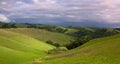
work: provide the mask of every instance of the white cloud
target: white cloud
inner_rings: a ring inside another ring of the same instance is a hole
[[[6,2],[1,2],[2,5],[6,5],[8,3]]]
[[[10,21],[5,15],[1,14],[0,15],[0,21],[3,22],[10,22]]]

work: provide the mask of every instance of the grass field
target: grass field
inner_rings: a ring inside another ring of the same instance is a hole
[[[78,32],[80,30],[74,29],[69,29],[64,33],[66,34]]]
[[[62,54],[53,54],[51,55],[44,53],[48,50],[55,48],[54,46],[50,45],[45,43],[45,41],[50,40],[57,42],[58,42],[63,45],[65,44],[69,44],[70,42],[73,38],[69,36],[63,34],[51,32],[44,30],[31,28],[18,28],[16,29],[0,29],[0,64],[120,64],[120,44],[120,35],[111,36],[107,37],[99,38],[92,40],[77,48],[66,52]],[[75,31],[77,30],[70,30],[70,32]]]
[[[107,37],[95,39],[90,41],[82,46],[79,47],[71,51],[70,51],[67,53],[53,57],[46,59],[48,60],[44,60],[44,62],[40,63],[35,63],[38,64],[120,64],[120,35],[117,35],[113,36]]]
[[[19,28],[15,29],[9,29],[9,31],[20,33],[26,35],[27,35],[34,38],[39,40],[42,41],[46,42],[46,41],[50,40],[56,43],[59,43],[61,45],[65,45],[71,43],[70,41],[73,40],[73,37],[63,34],[60,33],[50,32],[46,30],[39,29],[29,28]]]
[[[53,46],[52,46],[41,41],[35,39],[31,37],[17,33],[12,32],[1,29],[0,30],[0,64],[25,64],[23,63],[28,64],[30,64],[32,60],[34,60],[36,58],[41,58],[45,56],[46,56],[45,51],[49,50],[55,47]]]

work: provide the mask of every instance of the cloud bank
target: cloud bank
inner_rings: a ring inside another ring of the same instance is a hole
[[[34,23],[49,23],[54,24],[75,23],[85,23],[89,26],[91,26],[96,23],[100,24],[98,25],[101,26],[106,25],[111,25],[113,27],[120,27],[120,0],[88,0],[56,0],[0,0],[0,14],[2,14],[10,18],[10,20],[14,20],[18,22],[22,22],[27,23],[25,22]],[[2,16],[1,17],[2,19]]]

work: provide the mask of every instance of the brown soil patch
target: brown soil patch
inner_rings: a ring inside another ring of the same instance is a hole
[[[39,63],[43,62],[42,59],[38,58],[40,59],[37,59],[33,60],[32,64]]]

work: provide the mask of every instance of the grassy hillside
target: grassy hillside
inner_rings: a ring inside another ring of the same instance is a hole
[[[58,43],[62,45],[64,45],[69,44],[72,39],[73,41],[73,37],[68,36],[60,33],[50,32],[46,30],[39,29],[31,28],[19,28],[15,29],[9,29],[9,31],[20,33],[26,35],[30,36],[41,41],[47,42],[46,41],[50,40],[56,43]]]
[[[46,60],[43,61],[45,62],[39,63],[37,64],[120,64],[120,60],[119,62],[120,58],[120,35],[116,35],[114,36],[113,36],[101,38],[96,39],[92,40],[81,46],[76,49],[73,50],[68,53],[60,55],[60,56],[53,57]]]
[[[21,64],[26,63],[24,64],[29,64],[32,62],[28,63],[28,62],[33,60],[34,59],[40,57],[38,58],[43,58],[41,57],[45,56],[45,51],[49,50],[53,48],[54,48],[54,47],[43,42],[35,39],[31,37],[26,36],[21,34],[8,31],[1,29],[0,30],[0,64]]]
[[[80,31],[76,29],[71,29],[67,28],[69,29],[65,32],[65,34],[69,34],[74,33]]]
[[[120,35],[116,35],[115,34],[119,34],[120,33],[119,29],[105,28],[98,28],[80,27],[65,27],[50,25],[32,24],[24,24],[4,23],[0,23],[0,28],[4,28],[5,29],[0,29],[0,64],[120,64],[120,45]],[[72,50],[66,52],[62,52],[59,50],[63,50],[67,49],[64,47],[60,47],[58,45],[58,44],[62,46],[65,45],[69,49],[68,45],[73,45],[69,47],[71,47],[73,46]],[[53,49],[55,47],[51,45],[49,45],[52,41],[53,45],[58,46],[59,48]],[[52,52],[53,52],[53,54],[46,54],[46,52],[47,50],[47,53]],[[56,52],[56,51],[60,52],[57,54],[57,53],[54,54],[54,50]],[[111,37],[106,37],[106,36],[110,36]],[[105,37],[103,38],[99,38],[100,37]],[[48,41],[50,43],[48,44],[47,45]],[[115,35],[114,37],[111,35]],[[64,53],[62,54],[58,54],[61,53]],[[98,39],[96,39],[93,38],[97,38]],[[94,39],[94,40],[90,40],[92,39]],[[51,51],[50,51],[51,49],[53,50]],[[57,45],[55,44],[58,43]],[[77,47],[74,47],[75,46]]]

